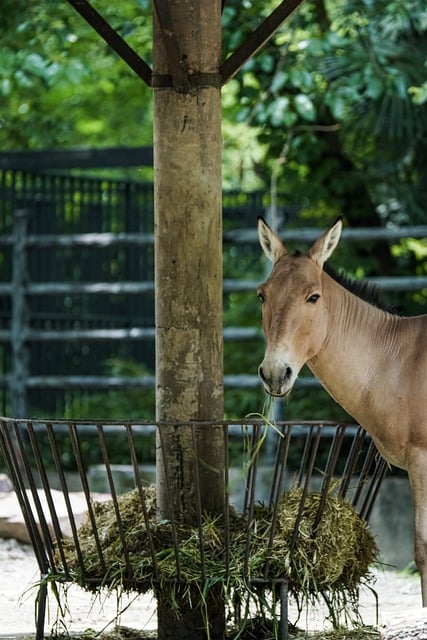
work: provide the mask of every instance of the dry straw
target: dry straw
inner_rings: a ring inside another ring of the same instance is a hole
[[[78,537],[84,572],[77,551],[72,541],[64,541],[67,568],[73,580],[86,589],[97,590],[105,588],[143,593],[149,590],[170,589],[172,603],[177,585],[187,585],[190,598],[195,586],[204,594],[211,584],[222,584],[224,597],[230,608],[236,602],[247,611],[251,602],[260,611],[265,611],[267,602],[272,602],[272,580],[288,576],[290,590],[301,607],[309,601],[325,600],[333,622],[337,627],[341,613],[349,607],[357,614],[357,598],[359,585],[370,580],[369,567],[377,558],[377,546],[365,523],[350,504],[330,491],[323,506],[320,520],[316,522],[320,498],[319,492],[308,493],[301,513],[301,489],[294,489],[285,494],[279,506],[276,530],[271,539],[272,513],[260,504],[255,508],[253,521],[249,524],[247,516],[230,508],[228,520],[228,550],[226,554],[224,519],[204,516],[202,520],[202,536],[198,528],[176,525],[178,548],[174,545],[174,532],[170,522],[156,522],[156,489],[150,486],[145,492],[145,502],[148,515],[149,532],[142,511],[139,492],[134,490],[120,496],[118,502],[125,539],[125,546],[119,531],[116,512],[113,502],[93,503],[96,529],[103,558],[101,562],[96,536],[89,518],[79,529]],[[297,517],[300,517],[297,538],[293,536]]]

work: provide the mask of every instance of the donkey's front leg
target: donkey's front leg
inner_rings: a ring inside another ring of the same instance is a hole
[[[427,607],[427,452],[423,451],[411,456],[411,463],[408,470],[413,496],[415,534],[414,539],[414,544],[415,562],[420,574],[421,579],[422,601],[423,607]]]

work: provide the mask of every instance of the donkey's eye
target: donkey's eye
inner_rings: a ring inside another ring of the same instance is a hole
[[[320,298],[320,294],[311,294],[307,300],[307,302],[311,304],[315,304],[318,300]]]
[[[261,293],[256,294],[258,295],[258,299],[259,299],[261,303],[264,303],[265,300],[263,294]]]

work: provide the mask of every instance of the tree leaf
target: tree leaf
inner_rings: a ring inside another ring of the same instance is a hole
[[[303,94],[298,94],[295,98],[295,107],[298,114],[304,119],[310,121],[314,121],[316,117],[316,109],[311,99],[307,95]]]

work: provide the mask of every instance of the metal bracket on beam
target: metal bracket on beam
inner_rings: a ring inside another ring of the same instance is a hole
[[[220,69],[220,82],[217,81],[217,74],[189,74],[185,66],[185,61],[180,51],[171,14],[168,0],[152,0],[163,37],[168,61],[170,74],[153,76],[152,70],[144,61],[91,5],[87,0],[68,0],[69,4],[77,11],[147,85],[159,88],[173,87],[178,93],[187,93],[195,88],[203,86],[219,86],[224,84],[233,77],[241,68],[270,38],[285,20],[292,15],[304,0],[283,0],[280,4],[247,39],[240,47],[223,62]],[[226,1],[222,1],[222,9]]]
[[[221,87],[221,75],[214,73],[196,73],[188,75],[188,81],[190,89],[194,89],[206,87]],[[152,87],[156,89],[169,88],[174,87],[178,92],[183,93],[175,85],[173,77],[168,74],[163,75],[161,74],[153,74],[152,79]]]

